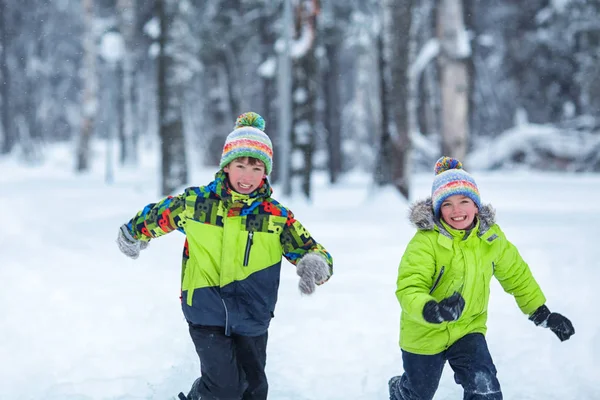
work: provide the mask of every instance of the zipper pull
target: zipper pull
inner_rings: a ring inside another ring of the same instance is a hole
[[[253,244],[253,231],[249,231],[251,232],[248,232],[248,237],[244,254],[243,266],[245,267],[248,266],[250,253],[251,248]]]

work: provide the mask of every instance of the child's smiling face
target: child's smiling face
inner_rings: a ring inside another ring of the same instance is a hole
[[[228,175],[229,182],[233,190],[241,194],[249,194],[260,187],[265,176],[265,166],[262,161],[245,157],[236,159],[223,169]]]
[[[475,217],[478,213],[478,209],[474,202],[469,197],[462,195],[452,195],[442,202],[441,209],[441,213],[443,220],[453,228],[459,230],[468,229],[473,222]]]

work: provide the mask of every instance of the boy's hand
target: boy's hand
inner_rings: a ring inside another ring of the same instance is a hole
[[[428,322],[438,324],[447,321],[454,321],[458,320],[464,310],[465,304],[464,298],[457,291],[453,295],[440,301],[439,303],[434,300],[431,300],[426,303],[423,309],[423,317]]]
[[[569,319],[558,313],[551,312],[546,305],[542,305],[529,317],[537,326],[541,326],[549,329],[556,334],[558,338],[562,341],[568,340],[575,332],[573,325]]]
[[[141,250],[145,249],[148,245],[148,242],[141,241],[134,238],[131,234],[126,224],[123,224],[119,230],[118,236],[116,241],[118,245],[121,252],[127,256],[133,259],[137,259]]]
[[[314,292],[316,284],[320,284],[326,281],[329,277],[329,273],[330,271],[329,266],[326,261],[321,255],[314,253],[308,253],[304,256],[303,256],[297,264],[297,275],[301,277],[298,285],[301,293],[308,295]]]

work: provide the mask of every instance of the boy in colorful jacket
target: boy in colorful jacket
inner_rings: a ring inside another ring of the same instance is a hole
[[[188,188],[181,194],[148,205],[119,229],[117,242],[121,251],[135,260],[150,240],[177,230],[185,234],[181,279],[182,308],[201,364],[201,377],[195,381],[187,398],[191,400],[263,400],[267,398],[268,385],[265,370],[268,329],[275,307],[280,279],[282,256],[296,266],[301,294],[310,294],[332,275],[332,258],[322,245],[318,243],[288,209],[271,197],[272,190],[267,177],[272,169],[272,143],[264,132],[265,122],[260,115],[251,112],[239,115],[234,129],[226,138],[219,169],[212,182],[205,186]]]
[[[513,295],[520,309],[537,325],[551,329],[562,342],[575,333],[571,322],[560,314],[550,312],[543,294],[528,266],[495,222],[495,212],[491,206],[481,204],[479,192],[474,179],[463,169],[460,161],[443,156],[436,163],[431,197],[411,205],[410,220],[418,229],[402,256],[398,272],[396,295],[401,307],[400,336],[404,373],[389,380],[390,400],[431,400],[437,389],[444,365],[447,360],[455,374],[455,381],[464,387],[464,400],[487,399],[503,399],[495,368],[485,339],[488,302],[492,275],[498,280],[505,291]]]

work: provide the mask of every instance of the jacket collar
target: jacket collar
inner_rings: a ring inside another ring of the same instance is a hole
[[[449,238],[456,236],[449,232],[450,227],[434,215],[431,198],[417,201],[410,205],[409,216],[410,222],[419,230],[432,230],[437,229],[443,235]],[[495,223],[495,210],[490,204],[482,204],[479,210],[476,224],[472,231],[477,231],[477,236],[482,237]]]

